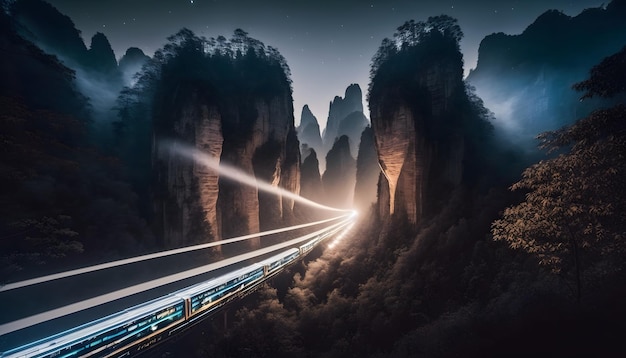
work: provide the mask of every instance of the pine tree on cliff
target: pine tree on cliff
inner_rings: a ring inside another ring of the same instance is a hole
[[[217,174],[195,169],[192,164],[170,159],[169,154],[154,148],[161,148],[161,139],[175,139],[211,153],[221,162],[228,163],[261,180],[273,182],[290,191],[296,191],[299,186],[299,147],[293,125],[293,104],[290,73],[285,59],[276,49],[248,36],[245,31],[237,29],[230,40],[222,36],[209,39],[197,36],[190,29],[183,29],[168,38],[168,42],[143,68],[134,87],[124,90],[118,101],[120,121],[116,123],[121,141],[128,141],[130,131],[141,129],[142,142],[128,143],[129,158],[137,152],[143,155],[138,161],[152,169],[155,226],[157,233],[166,245],[178,245],[198,240],[209,241],[258,231],[266,225],[283,225],[292,214],[293,202],[261,193],[255,188],[236,183]],[[180,212],[200,212],[204,215],[183,217]],[[206,230],[195,230],[192,238],[190,228],[204,227]],[[252,246],[259,246],[260,240],[250,240]]]
[[[489,113],[475,97],[463,81],[463,61],[459,46],[459,42],[463,35],[455,19],[445,15],[428,18],[425,22],[408,21],[397,29],[392,39],[384,39],[372,62],[368,97],[379,160],[384,174],[381,178],[388,196],[383,201],[388,202],[380,213],[394,214],[397,209],[408,216],[410,222],[416,224],[426,212],[435,213],[455,188],[462,184],[474,185],[484,179],[484,168],[491,144],[489,140],[492,128],[487,119]]]

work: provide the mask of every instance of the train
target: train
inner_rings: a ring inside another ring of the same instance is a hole
[[[208,281],[191,286],[167,295],[41,340],[1,353],[0,358],[58,358],[81,357],[126,357],[134,355],[170,337],[211,312],[254,288],[266,279],[276,274],[288,265],[310,252],[315,245],[334,232],[329,232],[324,234],[316,235],[313,239],[298,247],[287,250],[262,261]]]

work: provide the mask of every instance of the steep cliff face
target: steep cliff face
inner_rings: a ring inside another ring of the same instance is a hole
[[[337,140],[332,148],[328,153],[326,157],[327,168],[322,177],[322,181],[327,205],[338,208],[351,208],[353,200],[356,170],[356,164],[355,160],[350,153],[349,138],[344,135]]]
[[[464,94],[464,89],[457,70],[453,71],[454,64],[444,62],[420,69],[417,81],[422,99],[417,105],[395,100],[390,112],[383,111],[381,106],[373,105],[372,124],[379,161],[388,186],[388,208],[384,208],[382,212],[392,214],[399,212],[405,214],[411,223],[417,223],[424,214],[426,209],[435,205],[445,194],[446,190],[454,187],[461,182],[464,156],[464,140],[455,123],[458,119],[454,118],[452,104],[455,97]]]
[[[294,202],[277,193],[269,193],[258,189],[261,182],[298,194],[300,187],[300,162],[299,143],[295,132],[292,94],[286,61],[275,49],[247,36],[243,30],[236,30],[230,42],[222,37],[210,43],[185,28],[169,38],[169,42],[144,69],[138,81],[146,81],[137,88],[146,89],[153,102],[152,114],[154,137],[153,167],[158,175],[155,203],[157,210],[156,222],[163,227],[157,233],[171,246],[185,245],[194,240],[203,242],[256,233],[263,230],[291,225],[293,219]],[[220,168],[217,172],[196,168],[200,163],[195,163],[183,153],[157,149],[173,141],[194,146],[219,162]],[[260,248],[262,242],[258,238],[222,247],[225,254]],[[194,230],[202,231],[193,236]]]
[[[230,107],[218,107],[192,90],[193,95],[188,97],[173,125],[175,138],[189,143],[225,164],[236,168],[249,176],[293,192],[298,193],[300,184],[300,167],[299,144],[294,132],[291,96],[277,96],[267,100],[258,98],[251,103],[232,102]],[[160,178],[162,190],[167,195],[161,200],[157,200],[163,224],[163,236],[168,246],[179,246],[248,234],[290,223],[293,217],[293,201],[274,194],[270,194],[221,176],[216,172],[197,163],[174,156],[164,150],[157,159],[165,176]],[[253,112],[251,132],[241,137],[224,135],[223,128],[225,120],[231,124],[249,122],[250,118],[245,117]],[[260,248],[260,238],[249,240],[249,248]],[[242,109],[248,106],[255,109],[251,113]]]
[[[157,160],[160,165],[159,169],[159,187],[155,210],[160,217],[157,221],[161,223],[161,233],[165,246],[170,247],[184,246],[196,243],[218,240],[221,236],[218,221],[217,201],[219,190],[218,184],[219,176],[216,172],[196,162],[189,160],[182,160],[171,152],[162,148],[157,154]],[[193,93],[182,105],[173,128],[173,136],[187,143],[194,143],[197,148],[215,158],[221,158],[223,142],[221,127],[221,117],[216,106],[205,103],[200,99],[197,93]]]
[[[381,173],[374,141],[374,135],[371,127],[367,127],[362,133],[360,138],[360,142],[356,164],[356,179],[354,199],[354,206],[360,210],[365,210],[369,209],[370,205],[376,202],[377,194],[377,183],[380,173]]]
[[[421,32],[422,39],[409,46],[401,47],[400,51],[383,47],[378,51],[387,51],[386,60],[380,63],[370,91],[370,102],[372,125],[378,157],[382,173],[378,195],[379,212],[384,216],[398,214],[406,217],[410,223],[416,224],[426,215],[435,211],[448,197],[451,191],[463,181],[467,162],[476,159],[468,157],[468,152],[477,153],[474,139],[469,143],[466,138],[482,131],[489,126],[477,115],[465,89],[462,78],[462,61],[457,41],[449,30]],[[442,27],[436,23],[429,26],[425,24],[424,29],[436,29]]]

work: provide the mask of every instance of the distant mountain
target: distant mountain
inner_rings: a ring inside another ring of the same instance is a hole
[[[145,55],[143,51],[136,47],[132,47],[127,49],[124,55],[119,61],[119,69],[124,79],[124,83],[127,85],[132,85],[134,80],[133,81],[133,77],[140,71],[142,67],[150,58],[149,56]]]
[[[320,194],[324,193],[319,169],[319,164],[315,150],[311,149],[306,157],[305,157],[301,166],[301,181],[300,194],[301,196],[315,201],[319,200]]]
[[[353,112],[363,112],[362,93],[360,86],[357,84],[352,84],[346,88],[344,97],[336,96],[329,106],[329,112],[327,122],[322,136],[325,149],[327,153],[333,146],[336,139],[342,135],[338,132],[344,119]],[[358,131],[359,135],[363,128]]]
[[[76,266],[79,260],[82,264],[122,256],[128,257],[151,246],[153,237],[136,209],[136,195],[126,181],[125,170],[118,159],[101,153],[93,144],[94,139],[89,130],[91,119],[88,100],[78,89],[76,72],[20,35],[15,27],[19,25],[0,9],[0,118],[0,185],[3,189],[0,198],[0,243],[0,281],[18,281],[20,274],[39,275],[45,272]]]
[[[368,126],[363,131],[361,135],[356,164],[356,179],[353,205],[360,210],[368,210],[369,206],[376,202],[377,196],[377,184],[381,173],[374,141],[374,136],[372,128]]]
[[[88,68],[91,70],[104,75],[115,75],[118,69],[118,64],[113,50],[110,43],[105,35],[99,32],[97,32],[92,38],[90,48],[88,52]]]
[[[343,135],[335,141],[333,146],[326,156],[326,170],[322,177],[322,181],[327,205],[339,208],[351,208],[353,200],[356,171],[356,160],[351,156],[348,136]]]
[[[20,35],[35,44],[47,53],[55,56],[66,66],[75,71],[78,88],[89,99],[93,112],[94,124],[91,128],[101,136],[101,146],[113,147],[111,122],[115,119],[112,111],[118,95],[124,84],[122,74],[119,69],[115,54],[107,37],[103,33],[97,32],[91,39],[89,50],[85,45],[80,32],[70,18],[60,12],[53,6],[43,0],[15,0],[9,5],[7,10],[14,21]]]
[[[312,113],[307,104],[302,108],[300,124],[296,130],[302,147],[301,151],[303,158],[307,155],[307,148],[314,149],[318,153],[323,153],[323,147],[319,124],[317,118]]]
[[[541,15],[519,35],[493,34],[486,37],[480,44],[477,68],[471,71],[467,79],[476,89],[477,94],[483,99],[487,107],[494,112],[496,129],[505,134],[509,140],[521,144],[534,146],[533,137],[543,131],[556,129],[586,115],[603,102],[599,100],[579,102],[579,94],[570,89],[573,84],[586,78],[591,67],[605,57],[616,52],[626,44],[626,0],[614,0],[605,7],[586,9],[574,18],[555,10],[550,10]]]
[[[354,111],[342,119],[337,130],[337,137],[344,135],[348,136],[350,145],[351,154],[356,157],[359,149],[359,145],[361,134],[365,128],[369,125],[369,121],[362,111]]]
[[[17,27],[20,35],[36,44],[46,52],[52,54],[57,55],[71,67],[75,68],[77,65],[84,66],[88,65],[89,59],[88,50],[84,43],[80,32],[70,18],[60,12],[53,6],[42,0],[17,0],[11,3],[9,10],[13,19],[18,25]]]

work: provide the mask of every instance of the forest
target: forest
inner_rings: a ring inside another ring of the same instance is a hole
[[[210,319],[196,333],[163,348],[169,355],[206,357],[430,357],[625,356],[626,284],[626,41],[610,40],[620,46],[608,53],[594,52],[575,62],[586,70],[584,79],[567,82],[567,95],[555,92],[553,101],[519,113],[526,120],[535,115],[558,127],[540,133],[529,150],[527,138],[513,141],[489,106],[498,97],[480,98],[491,80],[504,96],[519,90],[521,103],[532,102],[535,94],[520,88],[534,80],[542,61],[566,61],[568,56],[539,56],[520,73],[514,62],[525,54],[523,41],[551,21],[564,21],[562,15],[548,12],[516,39],[497,34],[486,38],[478,68],[465,78],[460,43],[465,35],[456,19],[447,15],[405,21],[373,53],[367,96],[369,116],[364,116],[360,87],[353,85],[330,103],[329,116],[342,116],[324,136],[308,106],[303,109],[301,128],[294,125],[293,86],[288,60],[277,50],[238,28],[230,38],[200,36],[185,27],[169,37],[151,58],[133,47],[118,62],[104,33],[95,34],[88,49],[70,18],[42,0],[2,0],[0,15],[0,215],[0,284],[106,261],[212,241],[310,221],[319,216],[285,198],[271,198],[169,154],[168,143],[181,140],[258,179],[328,205],[359,207],[359,221],[350,237],[330,249],[327,244],[233,307],[229,324]],[[513,55],[499,64],[495,48],[509,40]],[[575,21],[603,21],[597,10],[582,13]],[[615,0],[604,11],[613,18],[625,9]],[[304,136],[305,113],[316,136]],[[505,67],[524,80],[506,82]],[[564,91],[558,82],[576,77],[554,75],[552,85]],[[216,260],[233,252],[217,249],[209,257]],[[261,248],[258,240],[232,251]]]

